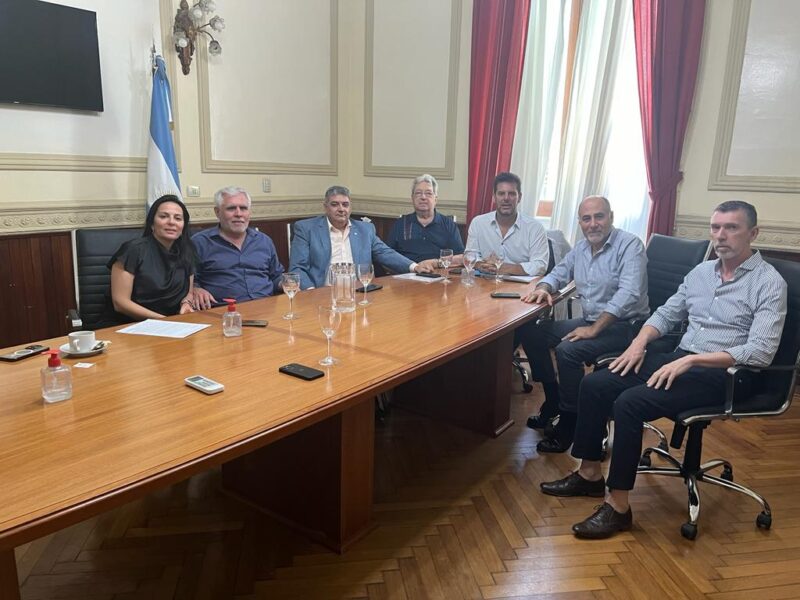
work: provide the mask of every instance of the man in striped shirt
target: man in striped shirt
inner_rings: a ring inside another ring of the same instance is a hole
[[[786,312],[787,285],[781,276],[750,247],[758,233],[756,210],[752,205],[738,200],[719,204],[711,218],[711,237],[718,259],[700,264],[688,274],[676,293],[650,317],[630,346],[605,370],[586,376],[580,389],[578,419],[572,455],[581,460],[579,470],[560,480],[540,484],[542,491],[549,495],[605,497],[605,501],[595,513],[572,528],[577,537],[596,539],[605,538],[632,527],[632,518],[628,497],[634,484],[642,442],[643,422],[672,416],[692,408],[724,403],[726,369],[734,365],[765,366],[770,364],[778,348]],[[671,353],[646,353],[647,344],[665,334],[676,324],[686,319],[690,323],[677,348]],[[602,476],[600,459],[606,421],[612,415],[615,421],[615,436],[607,485]]]

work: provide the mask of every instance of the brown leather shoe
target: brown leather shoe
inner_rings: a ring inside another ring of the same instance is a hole
[[[562,497],[575,497],[580,496],[599,497],[603,497],[605,493],[605,482],[603,477],[596,481],[590,481],[585,479],[576,471],[562,479],[551,482],[544,482],[540,484],[541,491],[545,494]]]
[[[630,530],[632,527],[632,512],[630,508],[624,513],[618,513],[609,503],[603,503],[594,514],[583,521],[573,525],[572,529],[575,536],[579,538],[588,539],[602,539],[610,537],[618,532]]]

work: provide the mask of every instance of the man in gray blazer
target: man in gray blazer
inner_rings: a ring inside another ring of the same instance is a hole
[[[361,264],[374,262],[395,273],[420,272],[432,272],[437,264],[437,260],[428,260],[418,263],[413,262],[390,248],[378,238],[373,223],[350,220],[351,209],[350,192],[345,186],[331,186],[326,192],[323,204],[325,215],[294,222],[289,271],[300,273],[300,289],[319,287],[326,285],[327,271],[330,264],[343,263]]]

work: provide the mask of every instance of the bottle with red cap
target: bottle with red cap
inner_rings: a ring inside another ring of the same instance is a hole
[[[225,337],[234,337],[242,335],[242,318],[240,313],[236,309],[236,299],[224,299],[228,304],[227,312],[224,313],[223,318],[223,333]]]
[[[49,355],[47,366],[41,369],[41,381],[42,397],[46,403],[55,403],[72,398],[72,386],[71,371],[70,367],[61,363],[58,350],[51,350],[45,353]]]

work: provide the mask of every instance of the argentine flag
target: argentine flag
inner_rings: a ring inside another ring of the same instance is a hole
[[[150,134],[147,169],[147,210],[160,197],[167,194],[173,194],[182,200],[178,173],[171,131],[172,116],[171,109],[171,93],[163,58],[159,55],[154,58],[156,67],[153,73],[153,83],[150,122]]]

